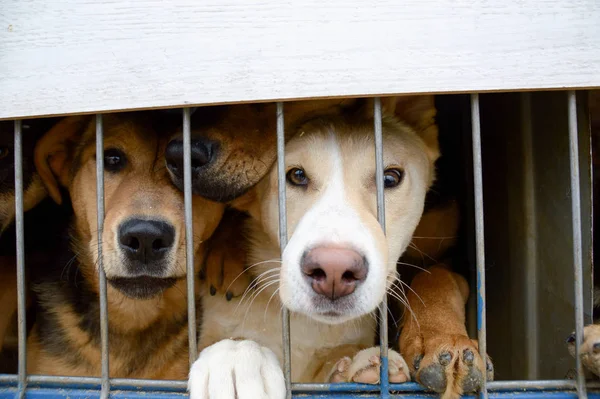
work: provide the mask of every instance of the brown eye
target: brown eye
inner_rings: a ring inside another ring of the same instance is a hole
[[[309,180],[304,170],[300,168],[292,168],[287,172],[286,177],[287,181],[292,185],[297,186],[304,186],[308,185]]]
[[[0,159],[3,159],[5,158],[9,155],[9,151],[10,152],[8,147],[0,147]]]
[[[126,165],[126,158],[125,154],[121,151],[113,148],[109,148],[104,151],[104,166],[106,171],[113,172],[117,172],[123,169]]]
[[[384,171],[384,188],[392,188],[396,187],[401,184],[404,174],[403,170],[395,168],[391,168]]]

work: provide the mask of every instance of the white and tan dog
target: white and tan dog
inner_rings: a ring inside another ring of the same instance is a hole
[[[293,136],[286,145],[287,213],[289,242],[280,261],[278,230],[278,189],[276,168],[237,204],[248,210],[253,219],[248,226],[250,268],[246,271],[255,277],[255,287],[247,297],[230,301],[218,296],[204,298],[200,356],[190,371],[189,387],[192,399],[209,398],[283,398],[286,392],[280,363],[283,355],[280,310],[282,305],[291,310],[291,342],[292,380],[299,382],[353,381],[375,383],[379,380],[379,348],[375,347],[376,319],[373,313],[396,278],[396,261],[406,249],[423,212],[425,195],[434,178],[434,163],[438,155],[437,128],[433,122],[435,110],[432,97],[401,97],[384,100],[383,134],[384,146],[386,233],[382,230],[377,219],[372,101],[358,109],[336,112],[299,123]],[[410,379],[408,366],[397,352],[390,351],[390,381],[402,382]]]

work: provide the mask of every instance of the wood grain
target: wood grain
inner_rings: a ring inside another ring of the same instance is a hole
[[[86,0],[0,0],[0,119],[99,111],[316,97],[375,95],[428,92],[490,91],[600,87],[600,2],[596,0],[310,0],[105,0],[101,2]]]

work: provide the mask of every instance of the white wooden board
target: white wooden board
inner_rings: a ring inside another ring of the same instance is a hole
[[[331,96],[351,96],[401,93],[485,91],[600,86],[600,0],[109,0],[0,0],[0,118],[203,104]]]

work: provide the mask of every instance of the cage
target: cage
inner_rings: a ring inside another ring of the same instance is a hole
[[[341,97],[379,97],[425,93],[435,94],[442,156],[437,165],[441,189],[461,204],[461,228],[453,265],[470,278],[471,293],[467,307],[467,324],[471,338],[479,338],[481,355],[492,355],[496,381],[484,382],[481,397],[596,397],[600,385],[585,381],[581,360],[570,357],[563,340],[573,331],[580,346],[585,324],[593,323],[593,299],[594,128],[596,92],[585,90],[600,87],[600,7],[595,1],[506,2],[502,4],[440,0],[428,4],[383,2],[373,3],[304,1],[291,3],[229,1],[225,3],[157,2],[48,3],[34,0],[29,2],[3,1],[0,13],[3,28],[0,70],[0,120],[9,121],[14,132],[14,233],[14,243],[5,239],[7,251],[15,250],[18,286],[18,328],[8,340],[17,352],[3,351],[2,366],[9,373],[0,375],[0,397],[186,397],[186,381],[109,378],[107,300],[104,272],[99,275],[101,374],[93,377],[27,375],[25,339],[36,320],[26,310],[26,233],[51,222],[23,211],[24,172],[33,164],[22,156],[29,126],[67,115],[95,114],[96,152],[103,154],[104,115],[121,111],[183,108],[186,236],[191,236],[191,108],[223,104],[277,102],[276,122],[280,186],[285,178],[281,167],[285,153],[284,111],[288,100]],[[389,384],[384,359],[380,384],[302,384],[290,380],[289,353],[283,363],[289,397],[436,397],[416,383]],[[385,310],[380,324],[382,355],[398,340]],[[374,126],[378,173],[382,174],[381,109],[376,104]],[[98,178],[97,217],[99,242],[104,220],[103,179]],[[188,301],[189,337],[197,337],[195,302]],[[187,274],[194,275],[194,252],[191,241],[186,243]],[[197,356],[196,339],[189,339],[190,362]],[[383,187],[377,187],[378,209],[383,212]],[[188,298],[194,297],[194,278],[187,279]],[[104,176],[104,162],[97,162],[97,177]],[[284,326],[283,342],[289,342],[289,324]],[[575,380],[565,377],[572,368],[578,370]],[[285,231],[286,221],[282,211],[279,231]]]

